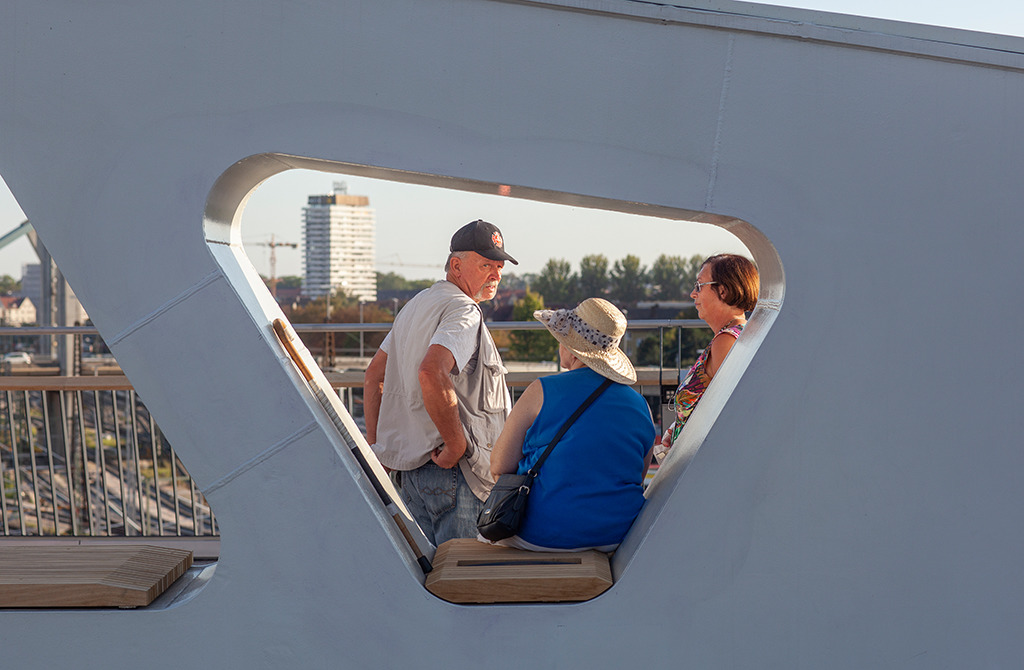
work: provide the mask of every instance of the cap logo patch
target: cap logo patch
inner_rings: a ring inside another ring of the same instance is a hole
[[[503,241],[501,236],[499,232],[493,231],[491,236],[491,240],[493,245],[498,248],[503,248]]]

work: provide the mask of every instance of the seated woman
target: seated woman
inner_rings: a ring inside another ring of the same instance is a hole
[[[691,293],[699,318],[705,321],[715,334],[712,340],[704,349],[677,390],[673,402],[676,418],[666,431],[656,452],[659,458],[669,449],[679,436],[685,424],[746,324],[745,314],[755,307],[759,292],[759,274],[753,263],[745,257],[732,254],[720,254],[708,258],[701,266]]]
[[[497,544],[538,551],[615,550],[644,504],[642,484],[657,436],[646,400],[629,386],[637,381],[635,370],[618,345],[627,325],[624,315],[612,304],[604,299],[590,298],[572,310],[540,310],[534,313],[558,341],[560,362],[567,371],[535,380],[517,401],[492,451],[491,470],[495,479],[506,473],[526,474],[565,422],[606,378],[615,381],[579,417],[552,450],[533,483],[520,533]]]

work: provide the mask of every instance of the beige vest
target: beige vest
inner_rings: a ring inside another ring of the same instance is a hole
[[[511,406],[511,399],[505,381],[506,369],[503,365],[497,348],[487,328],[481,320],[479,332],[479,350],[475,368],[471,365],[462,373],[452,378],[459,401],[459,413],[467,438],[467,450],[459,464],[468,483],[476,496],[482,500],[486,499],[493,485],[490,470],[491,453],[493,445],[503,428]]]

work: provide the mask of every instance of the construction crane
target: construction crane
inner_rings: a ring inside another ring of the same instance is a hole
[[[384,260],[378,261],[375,265],[386,267],[410,267],[433,268],[443,268],[444,264],[427,264],[409,263],[403,262],[398,254],[391,254]],[[393,261],[387,259],[396,259]]]
[[[0,248],[5,247],[19,238],[23,235],[30,235],[30,241],[34,242],[32,239],[34,235],[34,230],[28,220],[24,220],[21,224],[2,236],[0,236]]]
[[[283,247],[298,248],[298,243],[290,242],[280,242],[276,241],[273,233],[269,242],[255,242],[250,244],[257,246],[265,246],[270,248],[270,269],[271,275],[269,281],[272,295],[276,302],[276,289],[278,281],[276,274],[276,247]]]

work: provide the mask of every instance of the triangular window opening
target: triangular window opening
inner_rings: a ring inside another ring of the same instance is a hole
[[[545,332],[508,330],[503,322],[524,320],[523,307],[571,308],[588,297],[604,297],[620,307],[632,324],[651,320],[648,329],[629,329],[621,344],[640,373],[637,389],[648,402],[659,435],[668,427],[672,393],[712,334],[697,318],[689,293],[704,257],[733,252],[754,260],[761,272],[761,301],[750,316],[750,325],[712,401],[705,403],[664,463],[651,469],[646,480],[648,501],[610,564],[614,576],[624,570],[691,457],[701,443],[777,313],[783,289],[781,265],[772,245],[749,223],[726,216],[500,184],[288,156],[255,156],[237,163],[223,190],[214,189],[207,206],[206,231],[209,242],[242,244],[253,267],[277,305],[290,323],[352,323],[358,328],[318,333],[304,326],[301,338],[307,365],[314,362],[323,376],[309,372],[313,391],[331,375],[347,374],[358,382],[395,316],[416,292],[443,278],[451,233],[470,221],[483,218],[500,228],[505,248],[520,264],[505,266],[497,295],[481,308],[509,375],[511,396],[515,399],[532,379],[559,369]],[[433,559],[434,549],[413,524],[395,487],[374,458],[364,438],[363,391],[358,384],[346,384],[323,402],[338,416],[339,427],[363,468],[378,478],[378,497],[370,503],[388,505],[389,515],[413,529],[404,534],[421,565]]]

